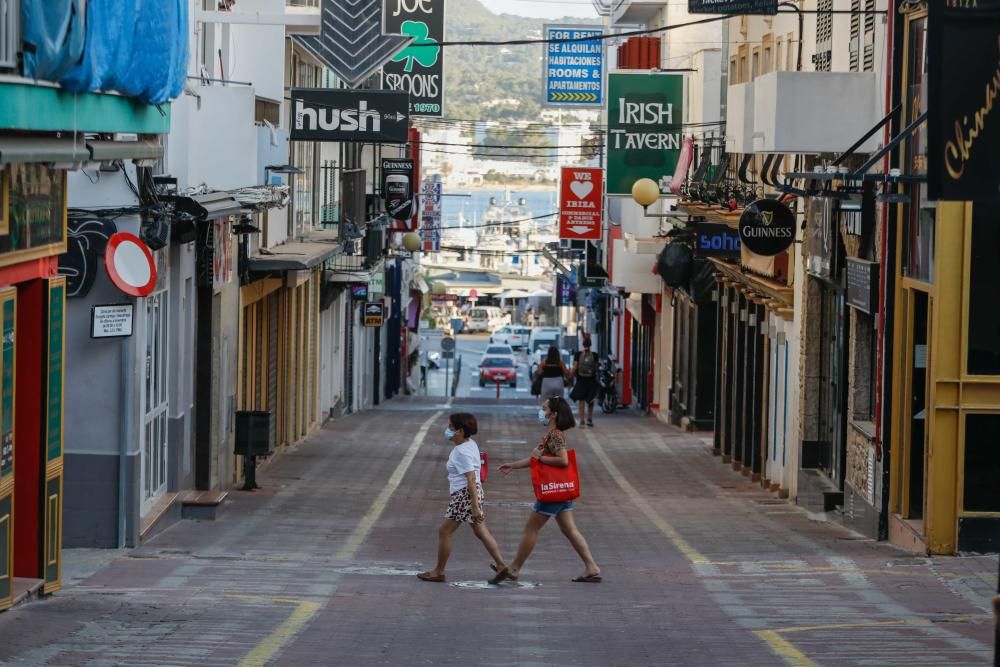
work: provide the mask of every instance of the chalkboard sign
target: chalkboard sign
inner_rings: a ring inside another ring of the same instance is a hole
[[[879,263],[853,258],[847,258],[846,265],[846,275],[847,289],[846,300],[849,305],[868,314],[874,314],[878,309]]]

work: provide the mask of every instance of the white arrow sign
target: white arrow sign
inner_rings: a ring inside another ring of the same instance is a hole
[[[582,235],[590,231],[592,227],[583,225],[574,225],[567,228],[572,231],[578,235]]]
[[[295,40],[352,87],[356,86],[410,43],[412,37],[382,34],[382,0],[322,0],[321,31],[319,36],[294,35]]]

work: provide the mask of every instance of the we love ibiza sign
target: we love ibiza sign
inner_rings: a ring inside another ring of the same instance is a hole
[[[602,236],[603,169],[597,168],[563,167],[561,173],[560,204],[560,239],[600,240]]]

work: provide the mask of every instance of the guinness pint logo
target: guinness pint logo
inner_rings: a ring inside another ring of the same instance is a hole
[[[775,256],[786,250],[795,241],[795,216],[785,204],[773,199],[761,199],[752,203],[744,210],[739,222],[739,231],[742,244],[750,251],[758,255],[767,256]]]

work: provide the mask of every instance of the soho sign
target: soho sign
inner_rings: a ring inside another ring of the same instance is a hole
[[[739,219],[739,231],[741,242],[749,251],[762,256],[775,256],[788,249],[795,240],[795,216],[785,204],[773,199],[761,199],[748,205]]]

